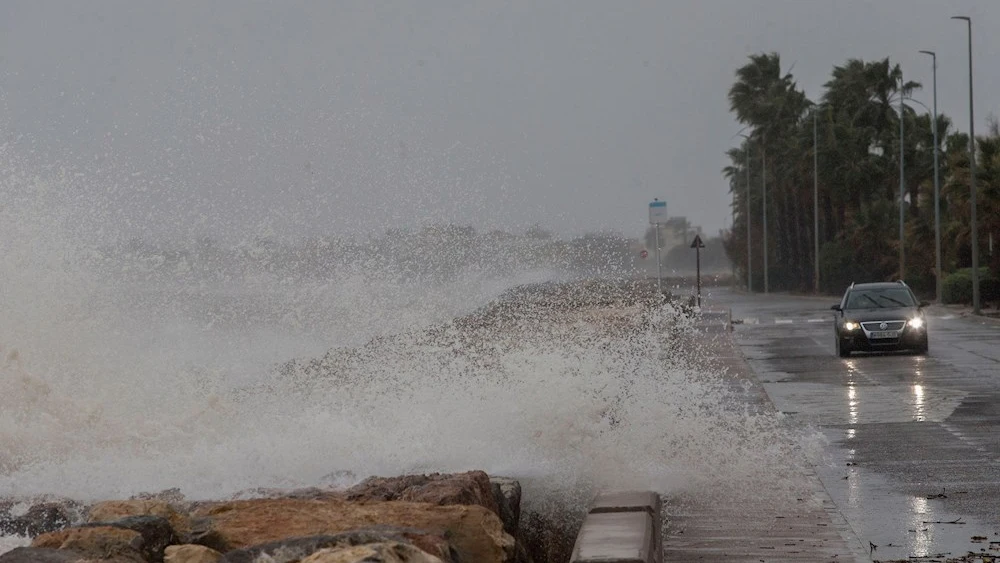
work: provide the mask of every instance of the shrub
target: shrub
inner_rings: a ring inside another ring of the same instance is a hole
[[[941,299],[944,304],[971,304],[972,300],[972,281],[970,273],[958,271],[947,276],[943,282]]]
[[[942,302],[946,304],[972,304],[972,268],[963,268],[947,276],[943,282],[942,291]],[[987,302],[1000,300],[1000,280],[992,276],[987,268],[980,268],[980,302]]]

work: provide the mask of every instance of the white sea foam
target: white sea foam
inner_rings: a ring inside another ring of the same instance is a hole
[[[94,237],[107,201],[84,209],[70,196],[73,180],[7,175],[0,210],[0,382],[0,497],[56,494],[88,501],[177,487],[191,498],[221,497],[249,487],[287,487],[316,484],[335,471],[361,478],[373,474],[478,469],[525,479],[536,498],[584,499],[595,486],[646,487],[663,491],[747,489],[749,483],[777,480],[765,460],[794,460],[799,442],[775,415],[748,412],[720,374],[704,368],[687,351],[664,352],[665,328],[684,320],[673,308],[624,308],[606,319],[600,306],[551,312],[545,303],[521,306],[517,313],[474,326],[452,321],[494,301],[506,287],[553,278],[556,274],[513,268],[501,276],[484,269],[465,269],[451,275],[399,278],[388,267],[346,263],[326,275],[300,275],[277,267],[193,270],[190,262],[156,254],[108,254]],[[295,357],[302,362],[283,370],[280,366]]]

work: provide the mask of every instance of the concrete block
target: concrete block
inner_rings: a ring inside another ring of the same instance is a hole
[[[660,561],[654,555],[654,542],[653,519],[646,511],[630,512],[588,514],[579,533],[571,561],[575,563],[652,563]]]
[[[583,523],[574,548],[572,563],[662,563],[661,521],[662,501],[655,491],[615,491],[601,494],[593,502]]]

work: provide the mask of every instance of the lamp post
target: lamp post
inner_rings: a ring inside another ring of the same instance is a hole
[[[767,209],[766,171],[766,151],[762,138],[761,149],[761,161],[763,212],[763,259],[764,281],[764,293],[769,294],[768,250]]]
[[[980,303],[978,257],[977,199],[976,178],[976,144],[974,128],[973,77],[971,18],[966,16],[955,16],[950,19],[963,20],[967,22],[968,30],[969,93],[969,108],[970,128],[969,145],[970,173],[971,233],[972,271],[973,314],[980,315]]]
[[[900,169],[899,174],[900,178],[899,191],[899,280],[905,280],[905,252],[904,229],[905,212],[904,208],[905,182],[904,161],[905,163],[904,126],[904,96],[902,92],[902,87],[904,83],[901,74],[900,79],[901,90],[900,93],[900,109],[899,126],[900,146],[899,163]]]
[[[813,188],[814,204],[814,292],[818,294],[820,286],[819,281],[819,231],[818,208],[818,155],[817,112],[814,108],[813,117],[814,163],[814,184]]]
[[[922,49],[920,53],[932,56],[933,86],[933,112],[932,123],[933,145],[934,191],[935,235],[935,255],[936,301],[940,303],[942,295],[941,237],[940,228],[940,193],[939,170],[939,156],[937,107],[936,52]]]
[[[752,293],[752,256],[751,233],[751,205],[750,200],[751,196],[750,171],[750,137],[740,132],[733,136],[739,136],[745,139],[745,174],[746,178],[745,182],[746,196],[746,220],[747,226],[746,230],[747,248],[747,292]]]
[[[749,138],[747,138],[745,159],[746,177],[746,204],[747,242],[747,289],[748,293],[752,293],[752,258],[751,235],[751,214],[750,191],[750,147]]]

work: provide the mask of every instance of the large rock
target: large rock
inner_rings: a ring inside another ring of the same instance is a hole
[[[31,547],[65,550],[75,552],[85,559],[113,559],[123,561],[133,561],[139,563],[144,561],[142,556],[143,536],[134,530],[111,526],[93,526],[91,527],[69,528],[40,535],[33,540]]]
[[[153,563],[161,563],[164,559],[164,552],[167,546],[178,543],[179,539],[166,517],[144,515],[142,516],[131,516],[111,522],[94,523],[86,524],[87,527],[109,526],[131,530],[139,533],[142,537],[141,554],[146,561]]]
[[[205,546],[189,544],[167,546],[165,552],[164,563],[218,563],[223,556],[222,554]]]
[[[434,535],[421,530],[384,526],[375,528],[345,532],[341,534],[290,538],[230,551],[225,554],[225,563],[252,563],[264,556],[274,563],[286,563],[299,560],[323,549],[341,548],[379,543],[405,543],[410,544],[446,563],[457,563],[458,557],[448,542],[440,535]]]
[[[438,506],[425,503],[394,501],[353,503],[338,498],[325,500],[278,499],[261,499],[216,503],[197,508],[192,516],[208,518],[206,534],[217,544],[208,546],[223,552],[294,537],[329,535],[370,527],[378,524],[417,529],[446,537],[464,562],[488,563],[513,561],[515,540],[503,530],[503,525],[495,512],[481,506],[457,505]]]
[[[344,548],[330,548],[321,550],[303,559],[300,563],[442,563],[441,559],[430,555],[408,544],[393,542],[369,544]]]
[[[518,534],[522,490],[519,482],[515,479],[500,477],[491,477],[490,481],[493,497],[498,509],[498,514],[503,522],[505,531],[516,538]]]
[[[441,506],[448,505],[477,505],[488,509],[499,515],[499,510],[493,494],[493,487],[487,474],[482,471],[471,471],[466,473],[450,474],[410,475],[395,477],[372,477],[348,489],[345,494],[348,500],[366,501],[370,500],[422,502]]]
[[[91,523],[106,522],[114,522],[131,516],[156,516],[166,519],[177,535],[183,538],[191,532],[191,523],[190,518],[173,504],[160,500],[146,500],[138,499],[123,501],[109,501],[98,503],[90,507],[87,516],[87,521]]]
[[[75,552],[49,548],[23,547],[19,547],[0,555],[0,563],[74,563],[81,560],[81,555]]]

